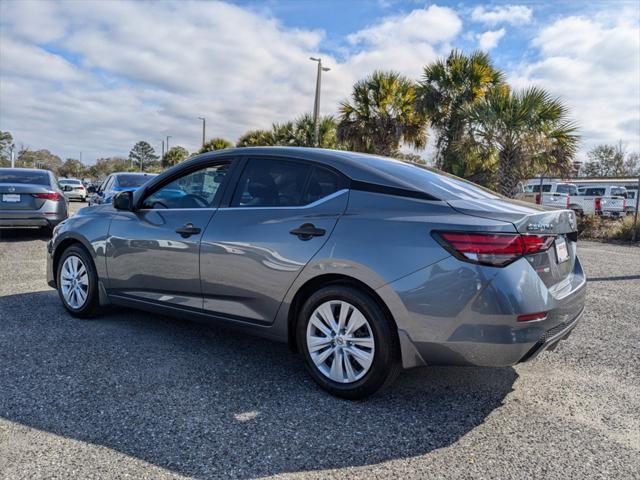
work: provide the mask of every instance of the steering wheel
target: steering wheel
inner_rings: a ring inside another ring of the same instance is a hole
[[[179,203],[182,208],[190,208],[182,205],[186,203],[190,203],[192,202],[197,204],[198,208],[205,208],[209,206],[209,202],[203,197],[197,194],[187,194],[179,199]]]

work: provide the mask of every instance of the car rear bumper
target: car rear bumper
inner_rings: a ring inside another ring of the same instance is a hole
[[[381,288],[378,292],[390,309],[399,328],[404,368],[422,365],[466,365],[499,367],[512,365],[535,358],[540,352],[553,347],[573,329],[581,318],[586,296],[586,279],[579,261],[575,259],[573,270],[562,288],[548,289],[525,259],[503,268],[484,267],[459,261],[451,257]],[[519,315],[546,311],[546,317],[540,321],[517,322]]]
[[[0,228],[22,228],[45,227],[54,227],[66,218],[66,216],[58,214],[51,215],[47,215],[35,213],[27,213],[16,215],[5,215],[5,212],[0,212]]]

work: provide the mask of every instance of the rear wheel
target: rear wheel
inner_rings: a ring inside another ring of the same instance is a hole
[[[337,396],[350,399],[362,399],[374,393],[394,380],[401,369],[399,361],[399,348],[395,328],[372,297],[364,292],[349,286],[336,284],[322,289],[311,295],[302,307],[297,326],[297,340],[305,360],[305,364],[313,379],[324,389]]]
[[[65,308],[74,316],[82,318],[89,318],[97,313],[99,306],[97,280],[97,274],[92,260],[84,248],[74,245],[67,248],[63,253],[58,263],[57,275],[56,279],[59,295]]]

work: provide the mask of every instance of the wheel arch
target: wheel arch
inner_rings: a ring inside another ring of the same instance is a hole
[[[297,352],[298,348],[296,337],[296,328],[300,310],[307,298],[320,288],[330,285],[343,284],[362,291],[370,296],[381,309],[387,318],[391,322],[395,336],[395,341],[399,343],[398,326],[395,319],[387,305],[375,290],[362,281],[344,274],[329,273],[314,277],[306,281],[296,292],[292,300],[288,311],[287,326],[287,340],[290,350]]]
[[[53,253],[53,263],[52,267],[54,278],[56,278],[59,264],[60,258],[64,252],[70,247],[74,245],[77,245],[84,249],[92,260],[94,261],[94,268],[95,266],[95,255],[90,248],[87,247],[84,242],[77,238],[72,236],[69,236],[61,240],[58,244],[57,244]]]

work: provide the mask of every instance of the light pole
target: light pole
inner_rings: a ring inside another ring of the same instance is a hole
[[[202,146],[203,148],[205,143],[206,129],[206,119],[203,117],[198,117],[201,121],[202,119]]]
[[[15,168],[15,160],[14,151],[15,145],[12,144],[10,147],[11,163],[11,168]]]
[[[321,58],[310,57],[310,60],[317,62],[317,76],[315,96],[313,117],[314,125],[314,146],[318,147],[319,143],[319,115],[320,103],[321,81],[322,71],[328,72],[331,68],[323,67],[322,65]]]
[[[166,136],[166,150],[167,154],[169,150],[169,138],[172,138],[172,136],[168,136],[170,135]]]

